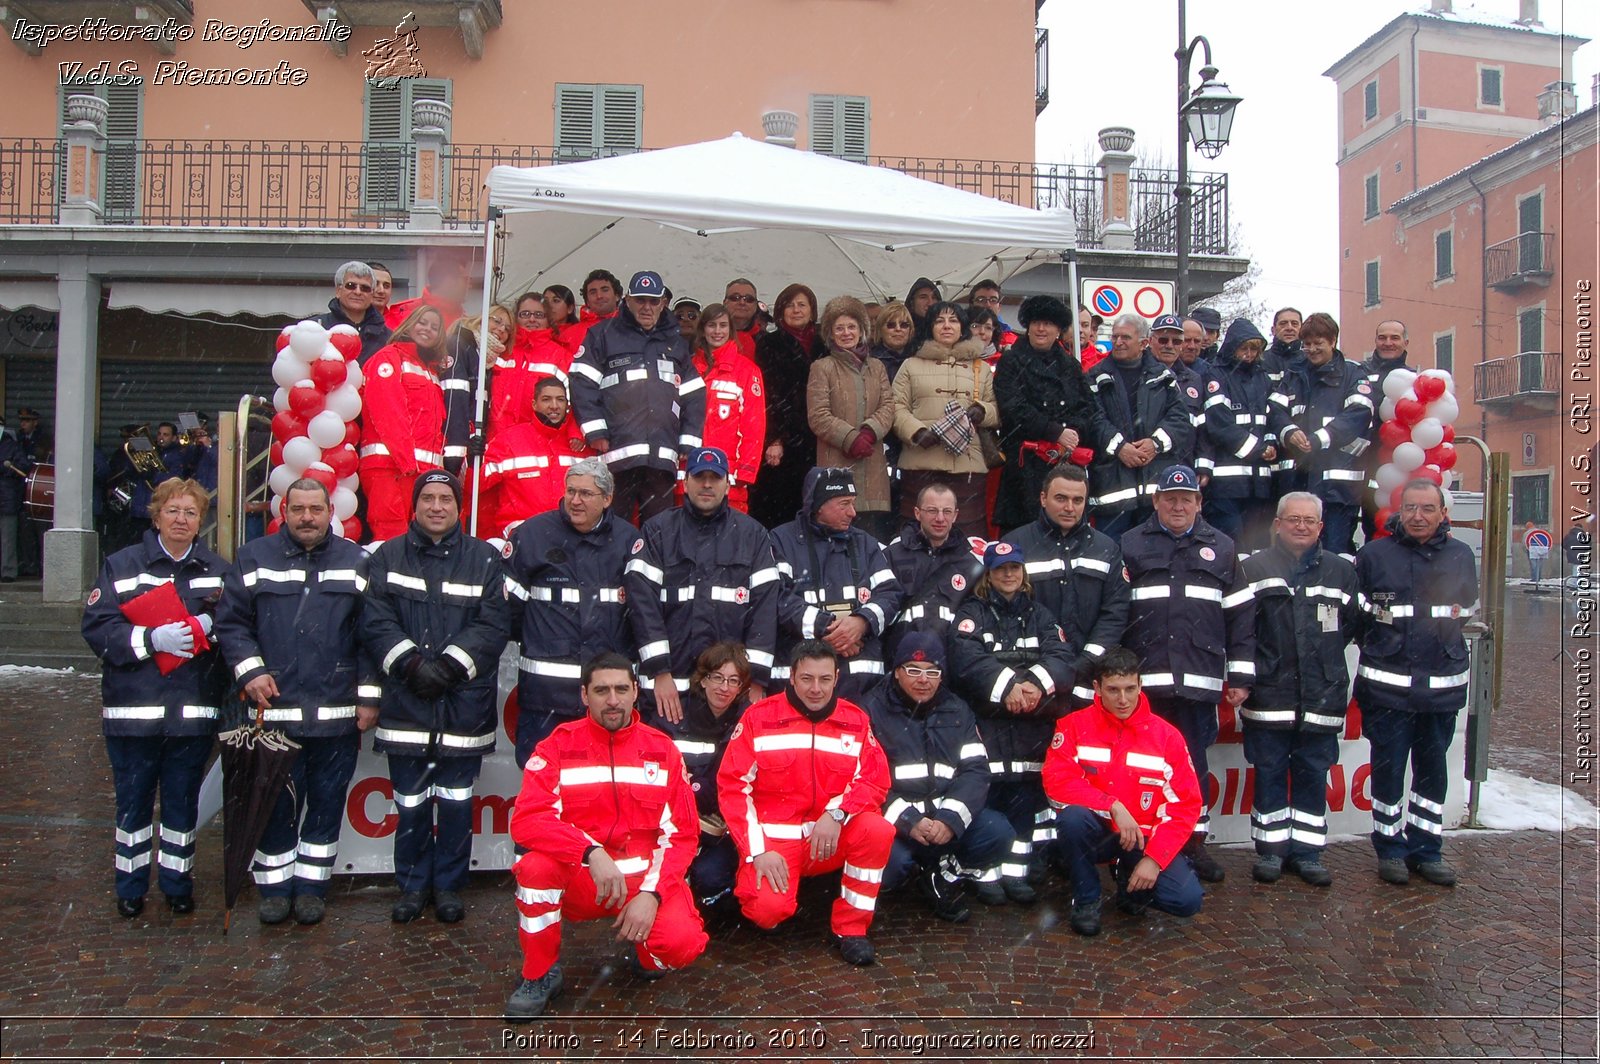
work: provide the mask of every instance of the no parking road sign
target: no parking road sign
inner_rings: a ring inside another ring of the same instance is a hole
[[[1131,312],[1150,320],[1167,313],[1173,313],[1174,286],[1171,282],[1097,278],[1082,278],[1081,303],[1108,322],[1118,315]]]

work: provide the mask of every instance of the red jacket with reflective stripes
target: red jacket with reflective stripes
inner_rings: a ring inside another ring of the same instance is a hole
[[[1055,806],[1075,805],[1090,808],[1105,818],[1108,830],[1115,830],[1109,814],[1114,800],[1120,800],[1140,827],[1146,839],[1145,852],[1164,870],[1193,834],[1201,809],[1199,785],[1184,740],[1176,728],[1152,713],[1146,696],[1141,693],[1136,711],[1125,721],[1118,720],[1097,697],[1090,706],[1060,718],[1041,772],[1046,793]]]
[[[554,376],[566,384],[572,360],[572,353],[552,338],[548,330],[531,330],[518,328],[511,349],[494,363],[490,389],[489,430],[490,436],[505,428],[534,421],[535,386],[540,379]]]
[[[366,364],[362,395],[361,468],[394,468],[407,475],[442,465],[446,410],[441,384],[434,371],[418,359],[414,343],[397,341],[381,350]],[[385,450],[372,453],[374,446]]]
[[[765,446],[766,412],[763,380],[759,368],[740,351],[737,341],[731,340],[711,354],[712,362],[708,365],[705,351],[697,350],[693,356],[694,365],[704,379],[706,387],[706,412],[702,446],[720,448],[728,457],[733,484],[747,487],[754,483],[759,472]]]
[[[770,850],[769,841],[793,841],[809,836],[812,825],[832,807],[849,814],[881,811],[888,792],[889,774],[887,759],[872,732],[867,711],[841,698],[828,717],[816,723],[801,714],[785,690],[749,706],[728,742],[718,774],[719,805],[740,854],[749,858]]]
[[[385,324],[391,331],[395,329],[413,312],[421,305],[433,306],[440,310],[444,320],[444,327],[447,331],[455,322],[463,316],[464,309],[461,304],[441,298],[424,286],[423,295],[392,304],[383,312]]]
[[[661,892],[663,885],[683,880],[695,855],[699,837],[699,821],[694,798],[681,757],[671,737],[640,722],[636,711],[627,725],[611,733],[587,716],[560,726],[537,745],[526,766],[511,820],[511,834],[515,844],[567,864],[578,865],[589,848],[599,844],[629,876],[644,872],[638,889]]]
[[[538,418],[497,431],[486,446],[483,485],[486,497],[495,498],[494,509],[486,515],[489,534],[500,535],[507,524],[556,509],[563,497],[566,471],[576,460],[593,454],[585,443],[575,421],[570,414],[561,425],[553,427]]]

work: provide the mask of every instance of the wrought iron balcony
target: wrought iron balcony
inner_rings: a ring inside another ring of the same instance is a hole
[[[1036,116],[1049,105],[1049,29],[1036,28],[1035,58],[1036,64],[1036,97],[1035,104]]]
[[[409,224],[415,149],[411,144],[328,141],[111,141],[106,150],[102,223],[110,225],[235,226],[294,228],[404,228]],[[1043,210],[1069,208],[1076,213],[1079,246],[1098,247],[1103,181],[1099,168],[981,160],[874,156],[868,162],[940,184]],[[449,144],[445,149],[443,225],[450,228],[477,228],[484,215],[484,181],[493,165],[542,166],[615,152],[540,146]],[[64,141],[39,139],[0,141],[0,224],[47,225],[57,223],[64,169]],[[1135,250],[1171,253],[1175,248],[1175,171],[1134,169],[1130,175],[1130,220],[1136,231]],[[1194,225],[1191,247],[1195,254],[1228,255],[1228,175],[1192,172]]]
[[[1485,251],[1485,281],[1488,286],[1504,292],[1511,292],[1530,285],[1547,286],[1553,273],[1554,234],[1549,232],[1528,232],[1490,246]]]
[[[303,0],[307,9],[320,20],[330,13],[351,27],[380,27],[391,32],[402,24],[424,27],[448,27],[461,29],[465,49],[470,58],[482,59],[485,33],[501,26],[503,17],[501,0]],[[364,51],[373,41],[357,44],[357,52]],[[349,43],[356,44],[360,34]],[[426,55],[418,57],[425,62]]]
[[[1492,412],[1507,414],[1547,413],[1556,409],[1560,399],[1562,384],[1561,352],[1524,352],[1510,357],[1488,360],[1476,366],[1474,373],[1474,395],[1478,405]]]

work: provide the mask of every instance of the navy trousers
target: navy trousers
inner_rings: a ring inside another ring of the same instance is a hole
[[[990,866],[980,879],[991,880],[1003,877],[1024,878],[1055,837],[1054,816],[1044,792],[1041,775],[1022,780],[1012,779],[995,780],[991,783],[986,808],[999,813],[1009,823],[1012,833],[1008,851],[1002,854],[998,868]]]
[[[1338,758],[1339,742],[1337,733],[1267,728],[1246,724],[1243,730],[1243,753],[1255,770],[1250,831],[1258,854],[1289,858],[1319,856],[1327,843],[1327,773]]]
[[[1011,823],[996,810],[986,808],[978,812],[963,833],[948,844],[931,846],[912,840],[897,832],[884,873],[883,890],[890,891],[897,889],[919,870],[934,866],[942,857],[951,856],[963,870],[981,871],[998,864],[1010,849],[1015,835]]]
[[[296,739],[302,748],[291,767],[290,779],[272,813],[251,867],[259,895],[265,897],[305,894],[325,896],[335,862],[347,791],[357,762],[360,736],[356,731],[346,735]]]
[[[398,819],[394,853],[397,882],[402,892],[457,891],[466,883],[472,842],[473,786],[481,768],[482,755],[430,758],[390,753],[388,759]]]
[[[1213,796],[1209,784],[1207,752],[1218,736],[1217,701],[1200,701],[1167,695],[1146,693],[1154,713],[1177,728],[1184,739],[1200,786],[1202,803],[1200,814],[1194,833],[1203,842],[1209,831],[1209,806]]]
[[[1406,859],[1418,864],[1439,860],[1442,851],[1443,810],[1448,784],[1446,757],[1455,728],[1455,714],[1372,709],[1363,712],[1362,727],[1371,744],[1371,787],[1374,847],[1379,859]],[[1408,763],[1412,775],[1408,794],[1405,785]]]
[[[1324,509],[1323,514],[1324,528],[1321,539],[1321,545],[1325,549],[1338,554],[1354,555],[1354,533],[1360,522],[1361,507],[1357,504],[1336,502],[1323,498]]]
[[[699,850],[688,871],[688,878],[695,897],[703,902],[713,899],[732,889],[740,860],[737,849],[729,834],[717,836],[700,833]]]
[[[1102,892],[1098,864],[1113,863],[1113,875],[1120,888],[1143,855],[1142,851],[1124,851],[1115,832],[1108,829],[1109,820],[1083,806],[1068,806],[1057,815],[1057,843],[1068,866],[1073,886],[1073,904],[1092,904],[1100,899]],[[1179,853],[1158,876],[1152,890],[1126,892],[1127,899],[1140,908],[1151,906],[1173,915],[1188,916],[1199,911],[1203,898],[1202,890],[1187,857]]]
[[[143,898],[149,888],[149,870],[153,849],[155,797],[159,788],[161,805],[158,885],[164,894],[175,897],[193,895],[192,866],[194,861],[199,789],[214,741],[213,735],[186,737],[146,736],[107,736],[105,741],[112,770],[115,795],[116,894],[119,899]]]

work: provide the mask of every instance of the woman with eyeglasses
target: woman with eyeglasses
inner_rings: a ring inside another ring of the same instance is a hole
[[[991,371],[982,357],[984,347],[970,335],[962,310],[953,302],[938,302],[930,309],[930,336],[903,365],[894,382],[895,430],[902,444],[899,462],[901,477],[901,518],[913,520],[916,499],[925,487],[942,483],[955,492],[959,516],[955,531],[961,537],[988,535],[985,483],[988,471],[978,436],[979,430],[1000,424]]]
[[[749,704],[751,672],[744,646],[731,642],[717,642],[699,654],[688,691],[682,697],[682,719],[675,723],[659,716],[652,723],[669,735],[678,747],[696,795],[701,830],[699,851],[687,875],[701,907],[709,908],[729,900],[739,858],[718,806],[716,778],[727,742]]]
[[[882,362],[891,381],[896,377],[900,368],[910,353],[915,327],[910,313],[903,302],[896,300],[883,305],[872,329],[873,355]]]
[[[1031,904],[1037,897],[1031,882],[1042,880],[1046,868],[1036,846],[1052,839],[1054,819],[1042,783],[1042,766],[1058,718],[1069,711],[1077,650],[1048,608],[1035,601],[1020,547],[994,541],[984,552],[984,572],[973,585],[972,596],[958,610],[950,635],[949,662],[955,686],[975,712],[990,764],[991,780],[987,807],[1003,814],[1016,832],[1011,853],[979,878],[978,897],[987,904]]]
[[[772,307],[777,327],[756,337],[754,360],[761,373],[766,397],[767,428],[761,475],[750,493],[749,513],[770,530],[793,519],[801,504],[801,490],[805,476],[814,463],[816,441],[808,423],[806,390],[812,364],[828,350],[816,328],[818,308],[815,293],[804,284],[793,283],[782,289]]]
[[[856,525],[882,543],[892,539],[895,529],[890,493],[890,481],[884,442],[893,429],[895,414],[894,394],[883,366],[870,352],[868,316],[864,305],[854,297],[841,296],[829,301],[821,322],[829,354],[812,364],[807,390],[809,424],[816,437],[816,466],[851,469],[855,481]]]
[[[173,478],[156,486],[149,509],[152,525],[141,541],[106,558],[82,618],[82,636],[102,662],[102,725],[115,789],[115,890],[118,914],[130,919],[142,912],[152,864],[158,865],[158,883],[173,914],[188,914],[195,908],[192,866],[194,861],[199,789],[231,677],[210,636],[227,563],[197,539],[209,508],[208,494],[197,481]],[[136,623],[124,610],[133,600],[169,587],[174,605],[184,613],[161,623]],[[157,790],[162,801],[159,828],[152,821]]]
[[[374,356],[365,371],[360,454],[360,483],[367,500],[367,525],[373,539],[385,540],[404,533],[409,526],[413,515],[412,488],[417,475],[442,466],[446,410],[444,391],[439,375],[448,355],[443,314],[438,308],[426,303],[418,305],[399,325],[390,344]]]

